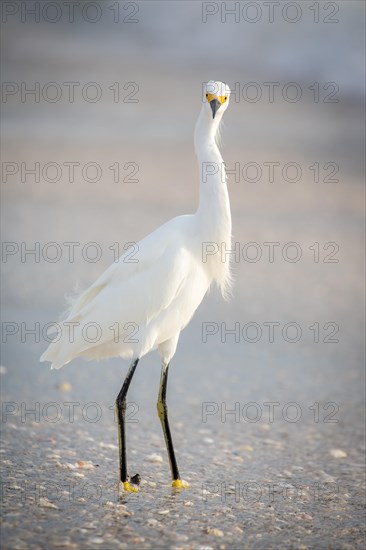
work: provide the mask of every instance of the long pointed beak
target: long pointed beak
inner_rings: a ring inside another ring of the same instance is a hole
[[[213,116],[213,120],[215,117],[215,115],[217,111],[221,105],[220,101],[217,99],[213,99],[210,101],[210,105],[212,110]]]

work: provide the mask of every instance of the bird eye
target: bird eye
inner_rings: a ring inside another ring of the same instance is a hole
[[[207,92],[206,95],[207,100],[209,95]]]
[[[225,102],[227,100],[227,96],[225,96],[224,98]]]

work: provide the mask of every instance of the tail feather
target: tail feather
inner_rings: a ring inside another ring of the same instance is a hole
[[[60,356],[61,346],[61,342],[54,342],[56,343],[51,343],[44,353],[41,356],[39,361],[44,362],[48,361],[51,362],[51,369],[58,369],[65,365],[67,361],[63,361]]]
[[[58,369],[68,363],[82,351],[76,344],[76,342],[70,343],[63,335],[59,340],[51,343],[40,358],[41,363],[47,361],[51,362],[51,369]],[[101,291],[104,288],[105,284],[95,284],[75,297],[67,297],[67,307],[64,322],[79,321],[81,310],[95,298]]]

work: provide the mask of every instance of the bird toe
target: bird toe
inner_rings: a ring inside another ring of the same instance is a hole
[[[180,489],[185,488],[189,488],[189,484],[185,481],[181,479],[175,479],[177,480],[173,480],[172,485],[173,488],[177,488]]]
[[[131,483],[134,485],[140,485],[141,481],[141,477],[138,473],[136,474],[130,478]]]
[[[129,492],[138,492],[138,488],[134,485],[129,482],[130,481],[127,481],[123,482],[124,491]]]

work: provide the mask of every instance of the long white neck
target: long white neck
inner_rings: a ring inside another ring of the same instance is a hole
[[[229,255],[224,255],[225,261],[222,261],[222,251],[231,250],[231,218],[230,205],[226,182],[226,173],[224,163],[216,142],[216,137],[221,117],[216,116],[213,120],[211,114],[203,107],[195,128],[194,143],[199,166],[200,181],[199,200],[199,205],[195,215],[197,221],[199,236],[203,243],[212,243],[212,249],[218,249],[217,255],[207,256],[207,260],[212,269],[212,276],[221,288],[224,295],[228,293],[230,285],[230,274]]]

